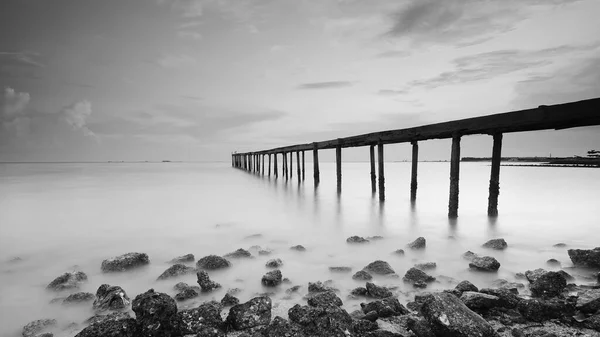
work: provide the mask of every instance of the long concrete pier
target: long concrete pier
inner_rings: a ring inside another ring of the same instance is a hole
[[[489,115],[409,128],[383,131],[317,142],[282,147],[245,153],[232,153],[232,166],[237,168],[264,175],[264,154],[269,156],[268,176],[271,176],[271,155],[274,156],[274,176],[278,179],[277,166],[277,156],[281,154],[283,161],[282,178],[292,179],[293,152],[296,153],[298,183],[304,180],[304,151],[313,151],[313,175],[315,187],[320,181],[318,150],[336,149],[336,167],[337,189],[341,193],[342,179],[342,148],[370,146],[370,162],[371,188],[374,195],[376,191],[376,176],[378,175],[379,200],[383,202],[385,198],[384,144],[412,143],[411,193],[411,202],[417,199],[418,142],[433,139],[452,139],[450,167],[450,190],[448,212],[449,219],[458,217],[460,162],[460,143],[463,136],[479,134],[486,134],[493,137],[491,172],[489,186],[488,215],[493,217],[498,215],[499,178],[502,143],[502,134],[508,133],[557,129],[558,130],[576,127],[600,125],[600,98],[553,105],[543,105],[536,108]],[[375,172],[375,146],[377,150],[378,173]],[[261,172],[259,157],[263,155],[262,170]],[[290,157],[289,166],[287,160],[288,153]],[[303,155],[300,162],[300,151]]]

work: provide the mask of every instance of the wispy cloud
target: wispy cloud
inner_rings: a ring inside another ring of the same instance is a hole
[[[347,81],[330,81],[326,82],[321,82],[305,83],[298,86],[298,89],[304,89],[302,90],[309,89],[307,90],[318,89],[328,89],[339,88],[348,87],[353,85],[353,82]]]
[[[410,92],[408,89],[396,89],[398,90],[390,89],[382,89],[377,92],[378,95],[387,96],[393,96],[406,94]]]
[[[181,30],[177,32],[177,36],[181,38],[188,39],[196,40],[200,40],[203,38],[202,34],[201,34],[197,32],[184,30]]]
[[[376,55],[376,57],[381,58],[401,58],[410,56],[412,54],[410,51],[398,50],[389,50],[380,53]]]
[[[189,100],[198,101],[202,101],[203,99],[202,97],[190,95],[181,95],[182,98]]]
[[[0,52],[0,77],[11,78],[39,78],[38,71],[45,66],[40,62],[40,54],[32,52],[22,51],[20,52]]]
[[[197,65],[197,60],[193,57],[189,55],[183,54],[171,54],[161,57],[155,62],[160,66],[164,68],[188,68],[193,67]]]

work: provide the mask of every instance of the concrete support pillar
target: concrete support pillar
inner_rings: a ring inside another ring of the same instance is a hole
[[[498,215],[498,209],[499,183],[500,165],[501,157],[502,137],[503,137],[502,133],[498,133],[493,135],[493,148],[492,153],[491,174],[489,186],[488,211],[488,216],[494,217]]]
[[[411,141],[412,147],[412,157],[411,180],[411,189],[410,200],[415,202],[417,193],[417,188],[418,182],[417,184],[418,154],[418,145],[417,141],[413,141],[412,143]]]
[[[285,152],[283,152],[283,177],[285,177],[286,181],[288,178],[287,157],[287,153]]]
[[[265,169],[264,170],[265,162],[265,155],[263,154],[261,154],[262,159],[261,170],[261,175],[263,175],[264,177],[265,171],[264,173]]]
[[[301,182],[302,177],[301,176],[301,168],[300,155],[300,151],[297,151],[296,153],[297,171],[297,178],[298,182]]]
[[[460,147],[461,135],[454,135],[452,139],[450,178],[450,186],[449,205],[448,218],[458,218],[459,193],[459,183],[460,161]]]
[[[290,152],[289,155],[290,155],[289,166],[289,178],[291,181],[293,174],[293,152]]]
[[[270,178],[271,174],[271,155],[269,152],[268,157],[268,175]]]
[[[274,175],[277,180],[278,176],[278,168],[277,157],[277,153],[275,153],[273,154],[274,158],[274,164],[273,169]]]
[[[302,151],[302,179],[304,182],[305,178],[305,151]]]
[[[317,144],[315,142],[313,145],[313,173],[314,181],[315,185],[318,185],[320,181],[319,161]]]
[[[337,190],[341,192],[342,178],[342,149],[340,144],[336,148],[336,172]]]
[[[370,173],[371,183],[372,193],[374,194],[376,191],[376,179],[375,158],[375,145],[371,145],[369,146],[370,152]]]
[[[384,202],[385,198],[385,185],[384,164],[384,148],[382,142],[377,145],[378,149],[378,164],[379,186],[379,200]]]

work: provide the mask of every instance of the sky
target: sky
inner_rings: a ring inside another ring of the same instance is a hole
[[[230,161],[230,153],[257,150],[427,124],[591,98],[600,97],[600,0],[96,0],[1,0],[0,9],[0,161],[63,161],[156,160]],[[504,135],[503,156],[561,156],[584,155],[589,149],[600,149],[600,127]],[[462,156],[491,156],[491,136],[463,136]],[[451,153],[449,140],[421,141],[420,159],[448,159]],[[399,160],[410,158],[410,144],[386,145],[386,159]],[[368,148],[344,150],[344,160],[368,160]],[[323,160],[333,159],[331,151],[324,151]]]

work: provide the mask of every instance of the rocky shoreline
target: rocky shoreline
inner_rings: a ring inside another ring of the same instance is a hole
[[[305,285],[295,284],[284,276],[280,269],[284,262],[276,258],[266,262],[264,276],[258,282],[277,293],[301,294],[303,299],[288,310],[287,317],[273,316],[272,310],[276,305],[268,294],[259,295],[243,303],[236,296],[241,290],[231,287],[220,301],[207,301],[194,308],[178,309],[178,303],[226,287],[211,279],[210,271],[233,267],[229,259],[254,258],[249,250],[239,249],[223,256],[209,255],[199,259],[194,268],[188,265],[196,260],[191,253],[169,261],[173,265],[158,276],[157,280],[167,280],[195,272],[198,286],[179,282],[172,287],[177,293],[173,297],[151,289],[132,298],[118,285],[101,284],[95,294],[77,291],[82,283],[91,281],[83,271],[66,272],[48,284],[47,289],[53,292],[71,292],[68,296],[52,300],[66,305],[77,304],[90,306],[96,314],[83,322],[62,322],[49,318],[32,321],[23,328],[23,337],[45,337],[69,333],[78,337],[103,336],[122,337],[145,336],[228,336],[261,337],[289,336],[422,337],[449,336],[456,337],[521,336],[600,336],[600,247],[591,250],[569,249],[568,254],[575,267],[568,270],[572,273],[582,271],[595,273],[596,279],[586,284],[576,284],[568,271],[527,270],[514,276],[523,283],[498,280],[493,287],[480,289],[467,280],[455,282],[455,286],[436,292],[427,291],[428,285],[444,275],[430,275],[436,267],[435,261],[417,264],[400,277],[386,261],[376,260],[354,274],[345,266],[330,267],[330,272],[347,273],[348,277],[366,283],[344,294],[330,281],[321,282],[316,280]],[[105,273],[125,272],[151,263],[148,255],[143,253],[128,253],[102,262],[101,269]],[[474,272],[493,273],[502,267],[492,256],[481,256],[469,251],[461,256]],[[411,286],[416,290],[413,300],[403,305],[398,299],[399,288],[381,285],[375,280],[382,278]],[[482,248],[502,250],[509,246],[502,238],[483,243]],[[371,244],[382,237],[363,238],[354,236],[347,239],[349,245]],[[344,299],[361,300],[361,309],[349,313],[343,307]],[[426,250],[426,238],[418,238],[407,245],[405,249]],[[260,255],[269,255],[270,251],[255,247]],[[299,245],[289,248],[300,252],[306,249]],[[400,248],[394,254],[404,254]]]

